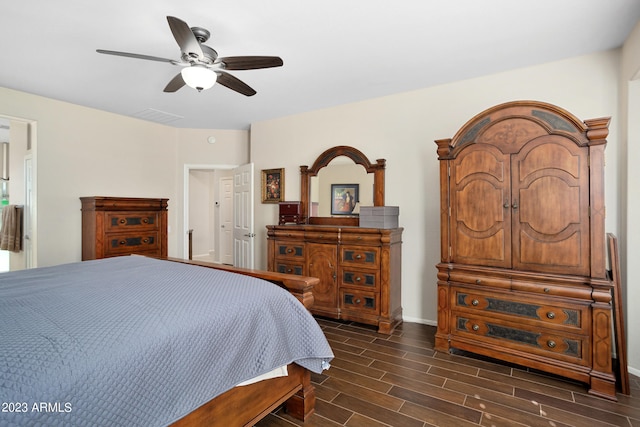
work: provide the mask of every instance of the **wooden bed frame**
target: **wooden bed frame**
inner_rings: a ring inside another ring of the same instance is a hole
[[[288,375],[233,388],[211,400],[171,425],[173,427],[191,427],[207,425],[238,426],[252,426],[282,404],[284,403],[286,412],[290,415],[303,421],[313,414],[315,406],[315,389],[311,383],[311,372],[292,362],[288,367]],[[227,265],[173,258],[166,258],[167,260],[232,272],[263,279],[285,288],[291,293],[308,309],[313,303],[312,289],[319,282],[318,278],[299,276],[266,271],[236,268]]]

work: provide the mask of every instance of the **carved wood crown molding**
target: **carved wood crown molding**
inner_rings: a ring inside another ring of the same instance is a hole
[[[375,163],[371,163],[367,157],[359,150],[353,147],[347,146],[337,146],[325,150],[316,160],[310,169],[308,166],[301,166],[301,172],[309,175],[310,176],[315,176],[323,168],[328,165],[331,161],[337,157],[344,156],[350,158],[354,163],[362,165],[369,174],[380,169],[384,169],[386,165],[386,159],[377,159]]]
[[[509,102],[492,107],[476,115],[460,128],[453,138],[436,140],[438,156],[442,158],[448,158],[455,157],[456,153],[466,145],[476,143],[500,143],[504,146],[512,146],[517,150],[519,140],[529,140],[532,134],[545,135],[560,135],[570,138],[579,146],[592,146],[605,144],[611,117],[605,117],[582,121],[569,112],[555,105],[537,101],[524,101]],[[517,133],[511,129],[518,129]]]

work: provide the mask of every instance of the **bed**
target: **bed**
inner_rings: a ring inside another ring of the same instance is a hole
[[[300,301],[307,302],[312,281],[266,272],[264,279],[256,270],[239,270],[178,260],[161,260],[138,256],[124,256],[0,274],[0,425],[105,425],[140,426],[251,425],[284,402],[291,415],[304,420],[313,412],[315,397],[310,375],[328,368],[333,354],[319,326]],[[287,375],[255,380],[286,368]],[[291,285],[296,296],[274,283]]]

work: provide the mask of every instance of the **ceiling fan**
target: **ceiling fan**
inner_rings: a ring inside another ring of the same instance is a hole
[[[97,49],[98,53],[163,62],[184,67],[164,88],[164,92],[175,92],[185,85],[192,87],[200,92],[213,86],[216,82],[230,89],[247,96],[255,95],[256,91],[241,80],[226,72],[228,70],[245,70],[278,67],[283,65],[282,58],[274,56],[249,56],[219,57],[215,50],[204,44],[210,38],[210,32],[204,28],[196,27],[190,28],[187,23],[173,16],[167,16],[168,23],[175,39],[181,50],[181,57],[177,60],[125,52]]]

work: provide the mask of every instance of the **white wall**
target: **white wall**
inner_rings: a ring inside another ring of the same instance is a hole
[[[183,164],[188,163],[215,164],[240,164],[248,161],[248,133],[244,131],[184,130],[75,105],[0,87],[0,114],[36,121],[37,125],[37,151],[38,267],[81,260],[81,217],[79,196],[103,196],[156,197],[169,198],[169,256],[182,256],[183,239]],[[207,136],[214,134],[218,141],[214,144],[207,144]]]
[[[300,200],[299,165],[312,165],[318,155],[331,146],[352,145],[373,160],[386,157],[386,204],[400,206],[400,226],[404,227],[402,263],[402,297],[405,319],[434,324],[437,317],[435,264],[439,261],[439,176],[435,140],[453,136],[465,122],[485,109],[506,101],[529,99],[547,102],[561,106],[582,120],[613,115],[606,153],[606,173],[607,231],[618,233],[617,207],[619,198],[617,169],[619,140],[617,131],[618,109],[618,80],[620,51],[614,50],[420,90],[253,124],[251,131],[252,160],[257,170],[285,166],[286,200]],[[261,204],[256,200],[256,231],[263,242],[266,238],[265,225],[277,223],[277,206]],[[266,266],[266,245],[262,244],[257,259],[259,269]]]
[[[634,303],[640,300],[640,266],[637,262],[640,258],[640,224],[638,220],[640,216],[640,199],[638,195],[638,186],[640,182],[640,117],[640,23],[638,23],[622,48],[622,62],[620,79],[621,83],[621,109],[623,113],[624,123],[622,128],[626,131],[621,134],[622,146],[620,157],[621,206],[620,215],[621,226],[620,241],[620,250],[622,261],[622,282],[624,299],[626,303],[625,308],[629,370],[636,375],[640,375],[640,312],[634,310]]]

